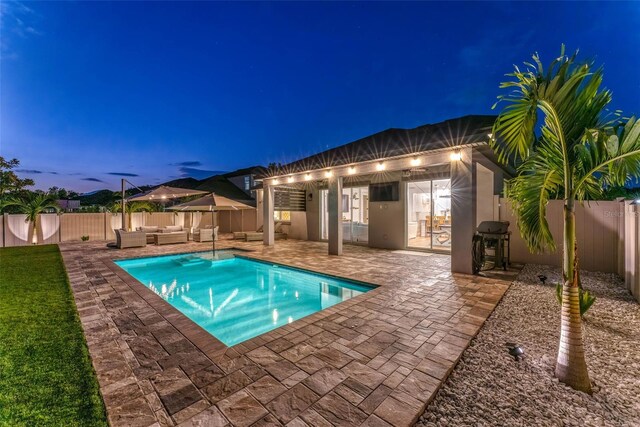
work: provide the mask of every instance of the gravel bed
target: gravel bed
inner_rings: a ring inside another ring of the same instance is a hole
[[[417,426],[464,426],[517,425],[557,426],[640,426],[640,306],[625,288],[621,280],[614,274],[581,272],[583,287],[596,295],[598,299],[585,316],[584,326],[587,361],[594,392],[591,396],[574,390],[557,381],[553,375],[559,337],[560,311],[555,295],[555,285],[560,279],[560,271],[557,267],[526,265],[500,303],[471,344],[444,385],[418,422]],[[514,342],[523,346],[526,356],[517,363],[508,353],[505,342]],[[536,276],[543,273],[548,276],[547,285],[542,285]]]

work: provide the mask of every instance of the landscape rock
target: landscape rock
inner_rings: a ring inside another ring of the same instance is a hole
[[[581,271],[582,286],[598,298],[586,315],[584,321],[585,350],[593,391],[592,395],[575,391],[553,377],[560,330],[560,309],[555,294],[555,283],[560,282],[560,268],[540,265],[526,265],[471,344],[454,370],[418,422],[417,426],[518,425],[561,426],[640,426],[640,307],[616,275]],[[524,348],[525,356],[518,362],[508,354],[507,342],[516,343]],[[539,273],[548,276],[547,285],[541,284],[538,278]]]

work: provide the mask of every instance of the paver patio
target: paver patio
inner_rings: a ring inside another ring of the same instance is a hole
[[[266,425],[344,425],[397,426],[410,425],[419,417],[470,342],[509,286],[509,281],[451,274],[449,256],[432,254],[422,256],[346,245],[343,257],[328,256],[325,243],[288,240],[267,248],[263,244],[219,241],[217,248],[232,247],[254,250],[246,256],[380,285],[367,293],[230,348],[228,348],[114,264],[112,259],[207,250],[210,244],[200,243],[121,250],[106,249],[104,242],[59,244],[61,249],[111,425],[116,426],[182,425],[233,426]]]

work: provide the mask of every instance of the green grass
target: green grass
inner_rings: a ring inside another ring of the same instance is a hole
[[[0,425],[23,426],[47,425],[56,426],[107,426],[106,416],[96,377],[93,370],[60,253],[56,245],[0,248]]]

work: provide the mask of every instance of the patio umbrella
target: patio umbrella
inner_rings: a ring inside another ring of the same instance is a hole
[[[202,194],[206,194],[208,192],[197,190],[180,188],[161,185],[160,186],[145,192],[123,199],[123,207],[127,201],[149,201],[164,204],[167,200],[191,196]],[[124,189],[123,194],[124,196]]]
[[[197,195],[201,194],[205,194],[208,192],[204,191],[165,186],[162,185],[153,189],[140,194],[134,195],[127,198],[127,201],[142,201],[163,202],[169,199],[172,199]]]
[[[245,204],[225,197],[210,193],[203,197],[177,205],[168,208],[168,210],[198,212],[205,212],[210,211],[212,218],[212,228],[214,221],[214,213],[218,211],[232,211],[248,209],[254,209],[253,207]],[[215,251],[215,231],[212,239],[213,243],[213,251]]]

